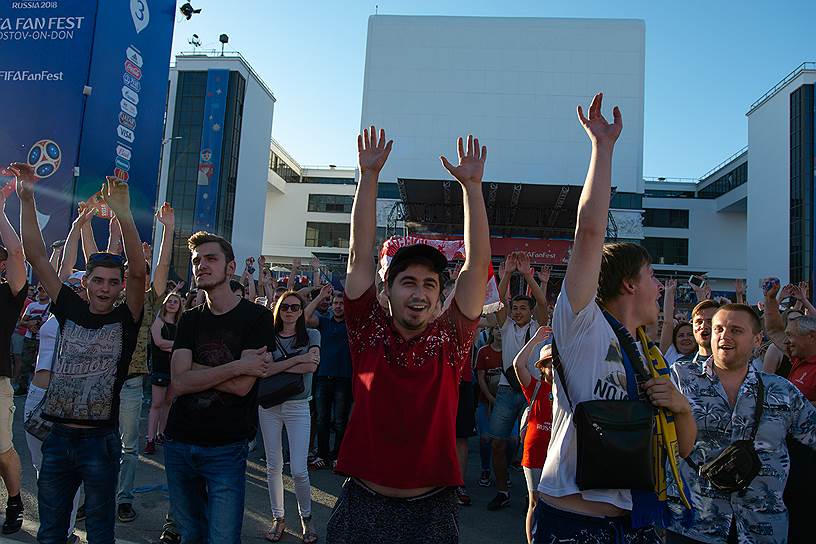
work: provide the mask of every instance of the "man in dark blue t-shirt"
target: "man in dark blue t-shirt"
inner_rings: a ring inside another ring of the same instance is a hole
[[[331,284],[323,286],[319,295],[305,308],[305,316],[308,326],[319,329],[321,334],[321,363],[318,367],[315,394],[317,417],[318,456],[312,464],[320,467],[326,462],[336,460],[348,419],[351,403],[351,363],[342,292],[334,292]],[[328,317],[317,315],[318,306],[325,301],[331,301],[331,311]],[[333,429],[335,435],[333,445],[329,451],[330,434]]]

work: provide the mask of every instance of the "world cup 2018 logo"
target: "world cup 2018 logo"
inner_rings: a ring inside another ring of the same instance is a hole
[[[61,150],[58,144],[52,140],[44,139],[36,142],[28,152],[27,161],[34,169],[36,176],[42,179],[49,177],[57,171],[61,163]]]

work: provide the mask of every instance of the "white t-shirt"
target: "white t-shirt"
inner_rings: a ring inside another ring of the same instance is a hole
[[[553,332],[573,405],[590,400],[617,400],[628,399],[626,375],[619,344],[614,332],[594,300],[575,315],[563,287],[554,308],[553,321]],[[630,490],[591,490],[579,491],[575,479],[577,463],[577,438],[569,403],[559,384],[560,378],[553,385],[553,409],[552,432],[538,490],[546,495],[559,497],[580,493],[584,499],[611,504],[626,510],[633,509]]]
[[[39,336],[40,340],[36,364],[35,372],[42,370],[51,370],[54,357],[53,356],[59,330],[59,321],[52,315],[40,326]]]
[[[529,339],[534,336],[539,327],[538,323],[534,320],[522,327],[518,327],[514,321],[508,317],[501,329],[502,337],[502,359],[503,369],[506,371],[512,367],[514,359],[523,348]],[[499,385],[503,385],[508,386],[509,384],[503,372],[500,377]]]
[[[29,318],[36,317],[40,317],[43,321],[47,318],[46,311],[50,308],[50,303],[43,304],[36,301],[34,301],[27,306],[24,315]],[[30,329],[26,329],[25,338],[36,338],[36,335]]]

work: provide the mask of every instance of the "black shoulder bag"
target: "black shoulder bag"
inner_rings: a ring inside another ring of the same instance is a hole
[[[302,374],[286,372],[282,372],[259,380],[258,391],[258,402],[262,408],[269,408],[281,404],[290,398],[304,392],[305,388],[304,382]],[[276,362],[284,361],[298,355],[289,354],[275,334],[275,342],[278,349],[284,356]]]
[[[518,377],[512,364],[506,369],[502,366],[502,372],[509,385],[514,391],[518,392],[522,392],[522,387],[518,379]],[[525,334],[524,346],[528,343],[531,337],[530,331],[531,327],[531,324],[528,324],[528,328]]]
[[[652,458],[651,443],[654,420],[654,409],[649,403],[639,400],[594,400],[581,402],[573,407],[556,343],[553,337],[552,350],[553,365],[573,414],[573,423],[576,429],[577,451],[576,484],[580,490],[601,489],[632,489],[654,491],[655,487]]]
[[[750,439],[738,440],[723,450],[716,458],[701,466],[693,462],[690,457],[685,459],[701,476],[705,478],[718,490],[724,493],[732,493],[746,489],[760,472],[762,465],[754,445],[764,407],[764,385],[759,374],[757,372],[757,399],[754,414],[754,426]]]

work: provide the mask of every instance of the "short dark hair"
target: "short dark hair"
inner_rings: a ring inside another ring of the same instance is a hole
[[[716,309],[721,307],[721,303],[711,299],[707,299],[698,303],[692,310],[691,315],[692,320],[696,315],[704,310],[711,309]]]
[[[418,257],[410,259],[405,259],[394,262],[389,266],[386,276],[386,281],[389,288],[392,288],[396,278],[399,274],[405,271],[409,267],[413,265],[418,265],[423,266],[436,273],[438,277],[439,289],[440,296],[442,291],[444,279],[442,273],[436,271],[436,264],[430,259],[422,257]]]
[[[686,321],[682,321],[675,326],[673,330],[672,337],[672,343],[676,348],[677,337],[680,331],[684,327],[689,327],[693,330],[692,324]]]
[[[224,238],[215,234],[204,231],[198,231],[189,237],[188,242],[188,247],[191,252],[201,245],[208,243],[217,243],[224,253],[226,262],[228,263],[235,260],[234,252],[231,244]]]
[[[759,334],[762,330],[762,325],[758,316],[750,306],[744,304],[734,303],[728,303],[720,306],[715,313],[715,315],[722,311],[742,312],[750,316],[752,323],[752,329],[754,334]]]
[[[235,291],[240,290],[242,296],[246,296],[246,290],[244,285],[240,282],[234,279],[231,279],[229,283],[230,285],[230,290],[234,292]]]
[[[632,243],[610,243],[603,246],[597,298],[603,304],[607,304],[619,296],[623,282],[637,277],[644,265],[652,264],[652,259],[649,253],[643,246]]]
[[[511,297],[511,304],[517,302],[527,302],[530,309],[533,309],[535,305],[535,300],[531,297],[523,294],[519,294]]]
[[[124,259],[117,254],[105,251],[91,254],[97,258],[88,258],[86,262],[86,269],[84,273],[85,276],[90,276],[96,268],[118,269],[120,273],[120,279],[124,280],[125,276],[126,266]],[[108,254],[111,258],[105,258]]]

